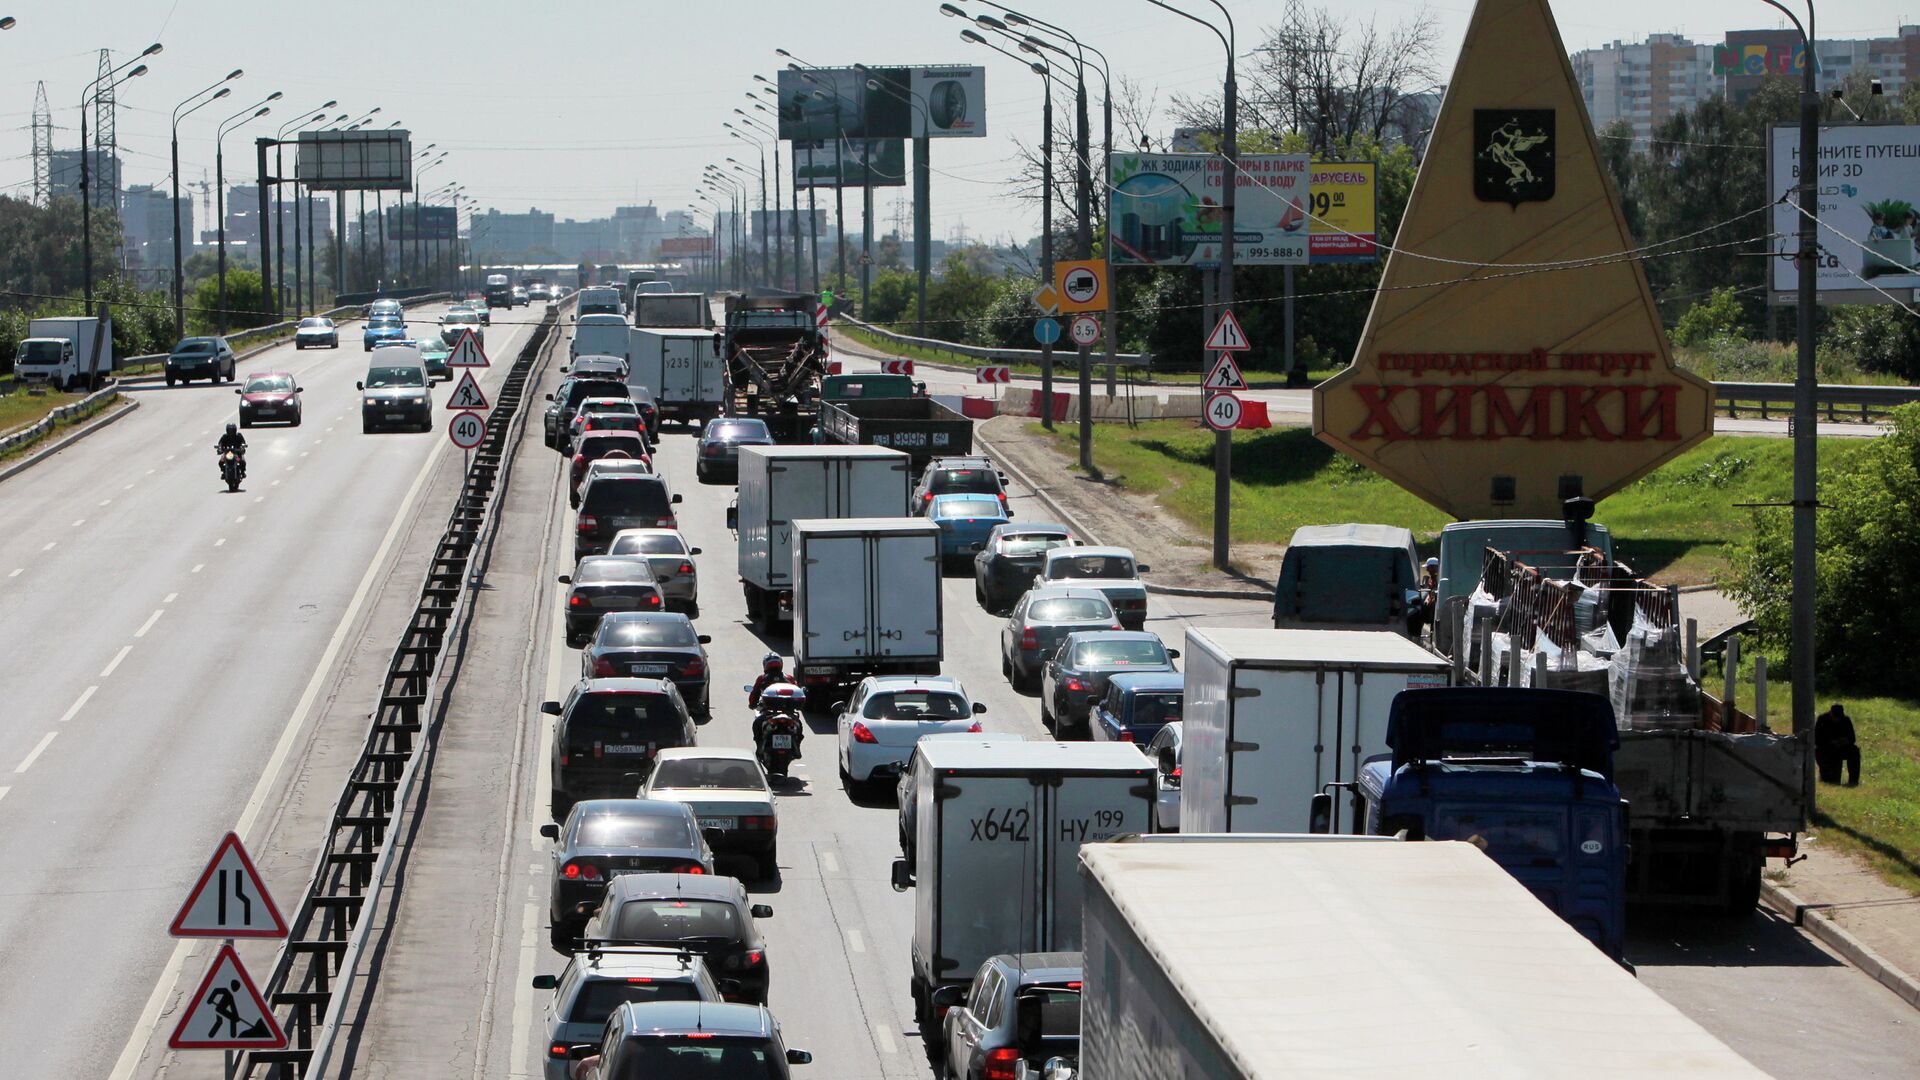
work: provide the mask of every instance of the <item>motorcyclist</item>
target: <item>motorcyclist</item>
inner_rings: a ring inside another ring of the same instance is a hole
[[[229,449],[236,452],[242,478],[245,474],[247,442],[244,436],[240,434],[236,423],[230,422],[225,426],[225,431],[216,444],[217,453],[224,455]]]
[[[763,691],[769,686],[791,681],[783,669],[784,662],[780,654],[769,651],[763,658],[763,672],[756,680],[749,692],[748,707],[758,709]]]

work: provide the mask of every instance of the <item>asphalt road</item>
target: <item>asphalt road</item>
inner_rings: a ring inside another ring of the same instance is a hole
[[[243,835],[269,806],[274,781],[291,765],[314,700],[394,539],[393,523],[417,501],[444,433],[362,435],[355,383],[367,369],[357,326],[348,326],[337,351],[275,347],[239,365],[239,371],[292,371],[304,389],[304,425],[249,428],[249,476],[239,493],[226,493],[210,450],[237,402],[230,386],[131,387],[141,406],[125,418],[0,485],[0,749],[0,984],[0,1074],[108,1076],[175,952],[166,927],[218,839],[237,824]],[[503,316],[489,332],[489,352],[510,356],[528,331]],[[427,334],[439,308],[409,314]]]
[[[446,728],[457,736],[436,768],[437,793],[424,814],[421,844],[406,868],[407,888],[383,936],[378,983],[358,1005],[353,1076],[540,1076],[544,1046],[541,1013],[547,995],[529,987],[533,975],[559,972],[564,960],[546,945],[547,845],[534,831],[545,818],[549,724],[536,709],[577,677],[578,653],[563,646],[557,625],[568,514],[557,478],[561,460],[541,447],[534,427],[511,485],[499,568],[476,640],[488,657]],[[773,976],[770,1004],[790,1044],[813,1051],[816,1063],[798,1074],[837,1078],[930,1076],[907,997],[911,896],[892,892],[887,873],[897,846],[892,802],[854,802],[836,780],[831,724],[817,717],[793,783],[780,790],[780,877],[749,889],[776,911],[764,924]],[[1912,1076],[1920,1059],[1920,1028],[1910,1007],[1778,919],[1762,916],[1736,923],[1637,917],[1630,952],[1643,981],[1760,1066],[1777,1075]],[[743,693],[768,646],[790,654],[787,641],[765,641],[748,626],[736,577],[735,543],[723,524],[732,489],[692,483],[691,439],[672,429],[662,439],[660,466],[685,498],[679,520],[692,543],[701,548],[701,630],[713,636],[714,718],[700,729],[702,745],[750,746]],[[1013,692],[998,674],[997,620],[976,607],[969,578],[949,578],[944,592],[947,669],[988,705],[987,727],[1042,736],[1036,700]],[[1149,626],[1177,646],[1187,625],[1263,625],[1265,612],[1254,603],[1154,596]],[[1015,489],[1012,502],[1019,520],[1042,519],[1047,511],[1030,493]]]

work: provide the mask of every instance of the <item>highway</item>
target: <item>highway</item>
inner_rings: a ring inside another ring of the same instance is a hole
[[[564,964],[546,943],[547,843],[535,831],[545,818],[550,723],[537,710],[577,676],[578,656],[562,642],[558,621],[568,513],[559,479],[561,459],[541,446],[537,413],[529,417],[469,655],[433,763],[427,803],[400,874],[404,889],[377,931],[372,990],[356,993],[341,1074],[368,1077],[541,1076],[545,996],[529,980]],[[892,800],[855,804],[836,781],[832,726],[816,717],[795,781],[780,790],[780,877],[749,888],[776,912],[764,925],[773,977],[770,1004],[790,1045],[812,1050],[816,1063],[796,1075],[856,1079],[930,1076],[907,995],[910,899],[887,884],[896,845]],[[1763,915],[1733,925],[1685,918],[1637,920],[1630,954],[1643,981],[1769,1072],[1779,1075],[1903,1076],[1920,1060],[1920,1031],[1908,1006],[1779,919]],[[746,623],[724,511],[733,489],[693,483],[690,438],[670,428],[661,441],[660,467],[685,497],[679,521],[701,554],[702,631],[712,635],[715,716],[700,729],[703,745],[749,746],[743,688],[767,647],[790,653],[786,641],[763,641]],[[947,665],[988,708],[987,727],[1041,736],[1036,701],[1013,692],[998,674],[997,620],[977,608],[968,578],[950,578],[944,595]],[[1264,626],[1266,612],[1253,602],[1153,597],[1149,626],[1177,646],[1187,624]],[[153,842],[182,849],[179,872],[224,824],[210,808],[205,822],[155,824]],[[148,1054],[138,1075],[210,1076],[218,1066],[214,1055],[179,1059],[158,1051]],[[160,916],[115,937],[152,967],[166,951]],[[270,849],[312,846],[289,817],[272,830]],[[232,604],[235,639],[267,618],[261,605]],[[1018,520],[1045,519],[1047,511],[1028,491],[1013,491]],[[59,951],[46,934],[33,971],[43,971]],[[155,912],[177,902],[171,882],[148,901]],[[129,977],[121,1005],[145,995],[146,983]],[[289,688],[310,673],[290,661],[283,670]],[[241,790],[252,777],[236,763],[227,788]],[[40,867],[58,861],[36,842]],[[130,621],[149,603],[143,598],[122,616]],[[114,646],[103,641],[94,652],[110,660]],[[539,389],[558,382],[551,364]]]
[[[131,386],[140,406],[119,421],[0,486],[0,715],[0,968],[0,1060],[7,1075],[109,1075],[157,985],[179,962],[166,926],[221,835],[278,817],[313,755],[340,668],[355,651],[380,592],[381,570],[407,542],[413,513],[443,519],[448,503],[433,474],[460,462],[442,433],[362,435],[355,383],[367,370],[357,325],[348,324],[339,349],[296,352],[289,342],[242,361],[238,372],[288,370],[304,389],[304,424],[249,428],[249,477],[237,494],[224,490],[210,449],[238,402],[229,385]],[[287,908],[320,835],[309,827],[288,859],[256,847]],[[518,348],[528,308],[497,320],[489,339],[494,353]],[[438,307],[409,316],[430,334]],[[343,711],[365,714],[364,696]],[[391,632],[368,635],[390,649]]]

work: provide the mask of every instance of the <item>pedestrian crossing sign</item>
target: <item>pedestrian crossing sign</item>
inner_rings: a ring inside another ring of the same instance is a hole
[[[223,944],[184,1012],[167,1045],[173,1049],[198,1050],[265,1050],[286,1048],[287,1039],[231,944]]]

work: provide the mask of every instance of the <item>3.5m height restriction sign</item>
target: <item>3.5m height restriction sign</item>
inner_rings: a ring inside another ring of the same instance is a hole
[[[1222,393],[1208,397],[1203,412],[1205,421],[1209,427],[1216,431],[1230,431],[1238,426],[1244,411],[1241,401],[1232,393]]]

